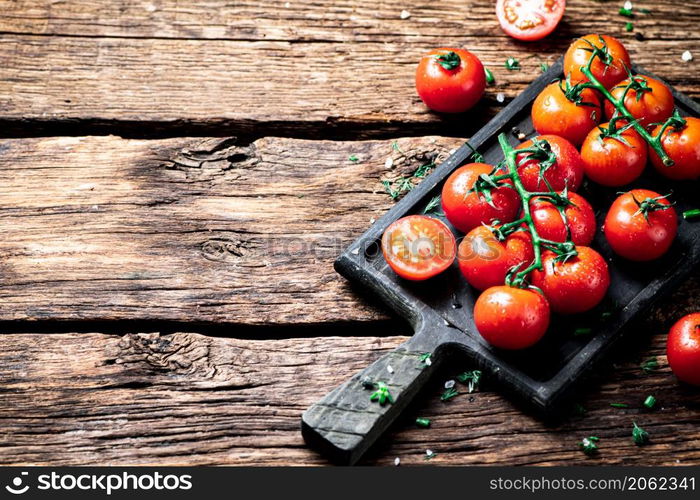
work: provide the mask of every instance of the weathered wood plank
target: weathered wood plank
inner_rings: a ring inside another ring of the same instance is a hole
[[[305,447],[299,431],[300,415],[309,404],[406,338],[322,338],[252,341],[209,337],[185,332],[169,335],[146,334],[110,335],[81,333],[56,335],[34,334],[5,334],[0,352],[0,432],[0,464],[199,464],[278,465],[324,464],[324,459]],[[439,454],[430,464],[590,464],[667,465],[700,463],[700,391],[677,385],[665,362],[664,333],[675,318],[700,306],[697,295],[689,296],[698,281],[688,283],[654,312],[643,330],[612,358],[616,363],[597,372],[589,390],[581,392],[581,402],[589,412],[550,427],[520,411],[484,382],[482,392],[459,396],[447,403],[439,401],[444,379],[469,365],[458,365],[439,379],[382,444],[369,455],[364,463],[390,465],[398,455],[404,464],[423,464],[426,447]],[[577,449],[576,442],[589,434],[601,437],[599,456],[588,458]],[[632,444],[631,429],[633,419],[651,434],[651,443],[642,448]],[[661,369],[645,376],[639,367],[641,360],[657,355]],[[638,409],[648,394],[656,395],[660,407],[652,411]],[[431,429],[418,429],[412,423],[418,415],[432,419]],[[611,402],[630,404],[630,409],[611,409]]]
[[[414,170],[434,158],[443,158],[462,141],[435,137],[400,139],[394,149],[390,141],[344,142],[269,138],[241,145],[232,139],[127,140],[111,137],[16,139],[3,141],[0,147],[0,232],[0,320],[142,320],[207,321],[253,324],[299,324],[374,320],[387,317],[364,301],[333,270],[331,261],[393,203],[380,184],[380,178]]]
[[[108,5],[88,2],[1,2],[0,39],[0,120],[7,133],[33,133],[26,127],[53,124],[52,133],[61,136],[60,127],[119,125],[144,135],[164,129],[203,130],[212,135],[245,134],[326,134],[396,134],[402,130],[469,136],[498,110],[493,96],[502,90],[511,99],[539,74],[539,60],[552,61],[562,54],[572,37],[598,30],[621,36],[628,44],[636,62],[666,78],[680,90],[698,97],[697,62],[680,63],[680,55],[685,49],[700,54],[700,37],[696,36],[700,15],[692,4],[665,1],[645,2],[654,14],[636,16],[635,26],[649,38],[641,43],[624,31],[624,21],[610,5],[587,1],[570,2],[566,21],[552,38],[533,44],[518,43],[502,34],[489,3],[451,1],[412,7],[411,17],[403,21],[398,15],[407,6],[395,0],[361,7],[354,2],[291,2],[288,9],[278,2],[229,3],[212,1],[183,6],[182,2],[115,2]],[[496,73],[497,86],[489,88],[485,104],[466,116],[448,119],[428,112],[415,94],[412,77],[419,57],[429,48],[449,44],[471,48]],[[506,71],[502,64],[508,54],[522,59],[522,71]]]

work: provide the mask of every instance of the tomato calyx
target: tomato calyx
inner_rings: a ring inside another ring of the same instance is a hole
[[[518,167],[533,160],[538,162],[539,170],[538,174],[540,178],[548,188],[550,192],[554,192],[554,190],[549,182],[544,176],[545,172],[556,164],[557,158],[548,141],[537,138],[533,138],[531,147],[524,149],[518,149],[519,154],[524,155],[518,163]]]
[[[603,126],[598,126],[600,133],[598,139],[602,144],[606,138],[616,140],[629,147],[632,147],[628,140],[621,134],[633,127],[640,121],[638,119],[631,122],[627,122],[624,117],[622,117],[616,114],[610,121],[607,127]],[[618,129],[618,121],[622,121],[626,123]]]
[[[610,52],[606,42],[601,35],[598,35],[601,45],[600,47],[594,44],[586,38],[579,38],[590,46],[590,47],[581,48],[581,50],[592,53],[588,65],[589,69],[596,56],[607,68],[614,62],[614,58]]]
[[[587,87],[585,83],[581,82],[572,85],[571,83],[570,74],[564,79],[559,81],[559,87],[564,95],[569,101],[578,106],[587,106],[595,108],[598,106],[595,103],[584,101],[582,93]]]
[[[457,53],[453,51],[449,51],[449,52],[435,56],[435,59],[440,66],[449,71],[454,70],[460,66],[461,62],[461,58]]]
[[[632,215],[635,216],[640,214],[644,217],[648,224],[650,224],[649,218],[649,214],[656,211],[667,210],[671,208],[675,205],[675,202],[670,202],[665,204],[660,202],[662,200],[668,200],[672,193],[665,195],[652,198],[647,197],[640,202],[631,191],[630,194],[635,204],[640,208]]]

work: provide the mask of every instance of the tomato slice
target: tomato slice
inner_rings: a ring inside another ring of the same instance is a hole
[[[386,230],[381,239],[382,250],[385,259],[392,269],[401,277],[411,280],[424,280],[432,277],[442,272],[450,266],[455,259],[457,246],[454,236],[447,226],[440,220],[421,215],[412,215],[400,219],[392,223]]]
[[[530,41],[538,40],[550,34],[556,27],[564,15],[567,0],[498,0],[496,8],[497,16],[503,30],[510,36],[519,40]]]

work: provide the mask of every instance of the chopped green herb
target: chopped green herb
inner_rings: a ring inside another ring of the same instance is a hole
[[[440,205],[441,198],[440,195],[437,195],[431,199],[425,207],[422,212],[424,214],[429,214],[435,211]]]
[[[426,418],[417,418],[416,421],[416,426],[426,428],[430,427],[431,423],[430,419]]]
[[[575,415],[582,416],[586,414],[587,412],[586,408],[582,405],[578,403],[574,405],[574,409],[573,410]]]
[[[419,359],[423,364],[430,366],[432,363],[431,357],[431,353],[427,352],[423,354],[422,354]]]
[[[622,6],[619,10],[619,14],[626,17],[630,18],[634,18],[634,14],[632,10],[631,9],[627,9],[623,7]]]
[[[447,401],[453,398],[459,394],[457,390],[453,387],[450,388],[445,390],[441,396],[441,401]]]
[[[612,315],[612,312],[610,311],[606,311],[602,313],[601,314],[601,320],[604,321],[608,320]]]
[[[651,395],[650,395],[644,400],[643,404],[646,408],[651,409],[655,406],[657,401],[655,397]]]
[[[478,387],[481,379],[482,373],[480,370],[473,370],[464,372],[456,376],[457,380],[462,383],[467,385],[467,389],[468,393],[473,393]]]
[[[488,68],[484,67],[484,71],[486,79],[487,84],[493,84],[495,81],[494,75],[493,74]]]
[[[584,327],[580,327],[582,328],[577,328],[574,332],[575,337],[576,336],[580,336],[589,335],[593,332],[592,328]]]
[[[437,456],[438,455],[437,453],[432,451],[433,450],[426,450],[426,455],[424,459],[425,460],[430,460]]]
[[[632,435],[634,441],[636,445],[641,446],[649,441],[649,433],[642,428],[637,425],[636,422],[633,422],[633,426]]]
[[[634,26],[633,23],[629,22],[628,21],[625,25],[625,29],[627,32],[631,32],[634,30]]]
[[[435,163],[431,162],[426,164],[419,166],[416,170],[412,175],[412,177],[417,178],[424,178],[435,165]]]
[[[398,177],[392,181],[388,180],[382,180],[381,182],[386,192],[390,195],[393,200],[397,200],[402,195],[412,190],[415,186],[414,180],[426,177],[430,171],[435,165],[435,163],[431,162],[420,166],[411,174],[407,176]]]
[[[390,393],[387,385],[382,382],[378,382],[376,385],[377,390],[370,395],[370,401],[378,401],[380,405],[384,405],[387,401],[392,404],[394,403],[394,400]]]
[[[682,215],[685,220],[691,220],[695,219],[700,218],[700,209],[693,209],[685,211],[684,211]]]
[[[544,73],[549,70],[549,66],[546,62],[542,62],[541,64],[540,62],[540,69],[542,73]]]
[[[616,408],[629,408],[629,405],[624,403],[610,403],[610,406]]]
[[[652,11],[646,8],[637,8],[636,11],[645,14],[650,14],[651,12]]]
[[[518,60],[512,57],[510,57],[506,59],[505,64],[505,68],[511,71],[516,70],[520,70],[520,64]]]
[[[599,441],[599,438],[595,436],[588,436],[590,437],[583,438],[583,440],[578,443],[578,445],[586,455],[592,455],[598,451],[598,447],[596,443]]]
[[[640,365],[642,369],[645,373],[650,373],[659,368],[659,364],[657,360],[656,357],[652,357],[647,360]]]
[[[391,145],[393,150],[403,154],[403,152],[400,148],[397,141],[393,141]]]
[[[358,162],[359,160],[359,159],[356,155],[353,155],[349,156],[348,160],[352,162]]]

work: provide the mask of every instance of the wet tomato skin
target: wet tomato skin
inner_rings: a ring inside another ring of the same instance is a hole
[[[632,127],[624,131],[619,135],[626,143],[611,137],[601,137],[601,129],[597,127],[590,131],[581,148],[581,155],[586,176],[593,181],[604,186],[615,187],[626,185],[637,179],[643,172],[647,163],[648,153],[648,146],[644,139]],[[600,128],[607,128],[609,124],[603,124]]]
[[[640,94],[633,88],[627,92],[624,102],[626,108],[645,128],[652,124],[663,122],[672,115],[674,108],[674,98],[668,87],[658,80],[644,75],[638,75],[633,78],[640,82],[645,82],[649,90],[643,90]],[[612,88],[610,92],[617,100],[621,100],[630,81],[629,77]],[[605,99],[605,112],[607,119],[611,119],[615,111],[613,104]]]
[[[520,207],[520,199],[515,190],[506,186],[500,187],[491,191],[493,206],[488,203],[483,195],[470,191],[481,174],[490,174],[493,169],[491,165],[480,163],[472,163],[463,166],[454,171],[444,184],[441,197],[443,210],[447,218],[454,227],[465,233],[482,224],[489,224],[496,220],[504,223],[513,221],[517,215]]]
[[[635,189],[618,197],[613,203],[605,219],[603,230],[609,245],[615,253],[629,260],[636,261],[647,261],[657,259],[667,252],[676,237],[678,224],[676,211],[667,199],[661,199],[657,202],[670,208],[661,210],[649,211],[646,218],[643,214],[638,212],[639,206],[635,200],[642,203],[645,199],[659,198],[660,194],[653,191],[641,189]]]
[[[522,231],[517,231],[511,234],[503,241],[499,241],[490,229],[485,226],[478,226],[470,231],[459,245],[457,258],[461,272],[469,284],[482,291],[490,287],[504,284],[506,275],[509,269],[520,264],[528,264],[533,260],[534,256],[531,237],[529,233]]]
[[[465,49],[449,48],[441,48],[430,51],[423,56],[417,68],[415,79],[417,92],[424,103],[431,109],[438,112],[451,113],[457,113],[466,111],[475,105],[482,97],[486,84],[484,68],[480,60],[473,54]],[[437,57],[452,52],[460,57],[460,65],[453,69],[448,69],[444,67],[437,61]]]
[[[569,259],[565,262],[557,262],[555,253],[549,250],[544,252],[542,257],[543,269],[534,271],[532,277],[532,284],[543,291],[553,311],[563,314],[573,314],[585,312],[593,308],[601,302],[607,292],[610,282],[610,277],[607,264],[601,255],[590,247],[576,246],[578,255]]]
[[[531,346],[538,342],[544,335],[549,325],[550,317],[550,308],[548,302],[542,295],[535,291],[515,288],[503,285],[489,288],[480,295],[474,306],[474,322],[481,336],[490,344],[499,348],[511,350],[523,349]]]
[[[566,0],[497,0],[496,11],[499,22],[505,33],[518,40],[529,41],[539,40],[550,34],[558,25],[564,14],[566,4]]]
[[[675,130],[671,127],[667,128],[662,137],[662,144],[665,151],[675,163],[672,167],[665,166],[654,150],[650,147],[650,155],[652,164],[661,175],[674,180],[694,180],[700,178],[700,118],[685,117],[686,125],[680,130]],[[652,136],[657,136],[661,130],[661,125],[652,130]]]
[[[531,116],[534,128],[540,135],[554,135],[562,137],[577,146],[581,144],[590,130],[600,122],[602,115],[600,100],[596,92],[591,89],[584,89],[581,95],[581,103],[577,104],[569,100],[560,86],[562,82],[554,82],[543,89],[533,103]]]
[[[572,83],[588,81],[587,77],[582,73],[580,68],[586,66],[591,55],[590,49],[592,44],[601,49],[605,43],[612,58],[611,64],[607,66],[597,56],[593,61],[591,71],[594,77],[608,90],[618,83],[627,78],[627,69],[631,64],[630,57],[623,44],[613,37],[605,35],[590,34],[574,41],[568,48],[564,58],[564,69],[565,75],[570,77]]]
[[[564,211],[571,233],[571,239],[574,244],[586,246],[590,244],[595,236],[596,228],[595,214],[590,204],[582,196],[572,192],[567,195],[572,205],[567,206]],[[540,237],[557,242],[565,242],[567,238],[566,226],[559,210],[551,201],[545,198],[533,198],[530,204],[530,208],[533,221]]]
[[[388,227],[382,236],[381,245],[384,258],[392,269],[403,278],[416,281],[428,279],[446,270],[455,259],[457,247],[454,236],[447,226],[440,220],[421,215],[412,215],[397,220]]]
[[[685,316],[675,323],[668,334],[667,343],[667,358],[672,371],[680,381],[700,387],[700,312],[695,312]]]
[[[556,156],[556,162],[544,171],[544,177],[555,191],[563,191],[566,187],[570,191],[577,191],[582,184],[584,175],[583,163],[580,154],[573,144],[564,138],[553,135],[541,135],[535,139],[547,141]],[[540,177],[540,161],[533,158],[527,160],[527,155],[521,154],[517,156],[518,172],[525,188],[530,192],[549,191],[547,185]],[[533,140],[528,140],[520,145],[515,149],[525,149],[533,146]]]

